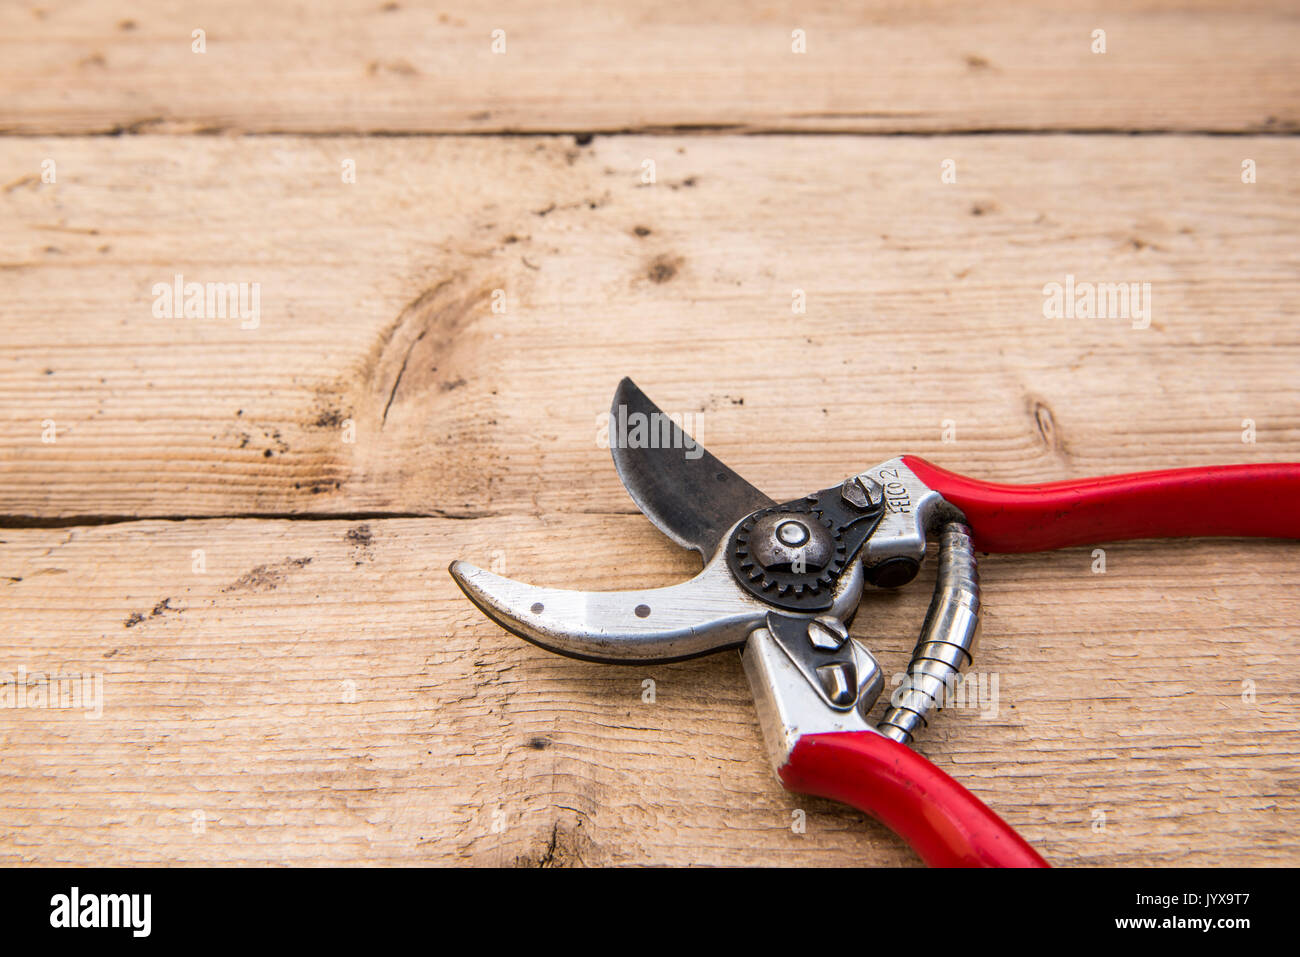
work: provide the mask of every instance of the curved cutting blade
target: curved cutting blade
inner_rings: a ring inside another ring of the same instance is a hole
[[[586,660],[614,663],[665,662],[694,657],[743,643],[750,632],[764,621],[769,608],[738,588],[721,556],[693,579],[665,588],[610,592],[589,592],[539,587],[508,579],[461,561],[452,562],[449,572],[467,597],[488,617],[509,632],[553,652]]]
[[[773,607],[742,590],[730,574],[724,553],[718,553],[697,576],[683,583],[663,588],[610,592],[589,592],[539,587],[508,579],[461,561],[454,561],[448,569],[459,587],[485,615],[506,630],[549,651],[584,660],[624,664],[676,661],[743,644],[752,631],[765,623]],[[834,602],[828,613],[848,623],[853,618],[865,581],[860,561],[855,561],[836,583]],[[812,617],[818,613],[794,613],[792,617]]]
[[[696,550],[707,563],[730,528],[741,518],[776,503],[712,455],[667,416],[627,377],[617,387],[611,409],[609,429],[611,454],[620,477],[637,507],[666,535],[681,546]]]

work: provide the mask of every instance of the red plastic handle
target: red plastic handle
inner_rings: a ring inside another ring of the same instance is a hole
[[[799,739],[780,773],[784,784],[792,790],[837,800],[869,813],[905,839],[928,865],[938,867],[1048,867],[1047,862],[998,816],[959,783],[915,751],[883,735],[862,731],[806,735]]]
[[[903,456],[905,464],[926,484],[964,512],[973,531],[977,549],[988,552],[1026,552],[1137,538],[1224,536],[1300,538],[1300,463],[1219,466],[1134,473],[1040,484],[1012,485],[978,481],[940,468],[916,456]]]

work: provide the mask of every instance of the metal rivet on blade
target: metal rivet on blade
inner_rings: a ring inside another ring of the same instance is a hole
[[[651,612],[651,610],[649,606],[645,604],[639,604],[634,610],[635,615],[639,618],[645,618],[649,616]]]

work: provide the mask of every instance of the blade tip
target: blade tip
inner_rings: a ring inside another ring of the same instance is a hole
[[[448,572],[458,585],[464,590],[466,587],[469,577],[480,570],[475,566],[469,563],[459,560],[453,560],[448,567]]]
[[[625,376],[619,381],[614,394],[613,407],[616,408],[620,401],[625,402],[630,398],[636,398],[643,397],[644,393],[636,384],[630,376]]]

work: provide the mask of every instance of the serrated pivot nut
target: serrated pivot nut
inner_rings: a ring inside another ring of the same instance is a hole
[[[834,556],[835,543],[832,534],[814,514],[777,511],[759,518],[748,535],[747,545],[754,558],[763,569],[782,569],[800,565],[806,570],[816,571],[826,567]]]

